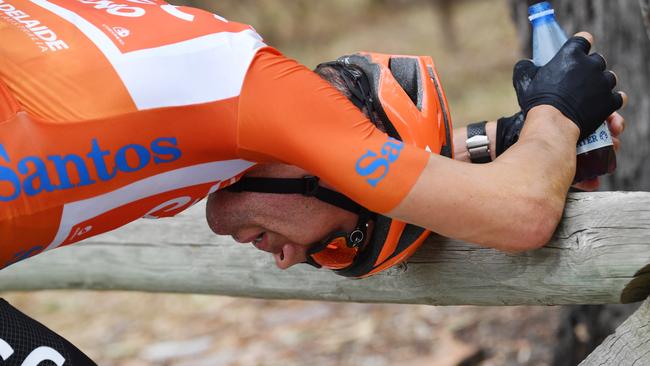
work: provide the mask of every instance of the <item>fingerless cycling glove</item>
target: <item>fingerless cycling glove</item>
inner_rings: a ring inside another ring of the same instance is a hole
[[[522,129],[524,125],[525,119],[523,112],[520,111],[513,115],[508,117],[503,117],[497,120],[496,141],[496,156],[499,156],[517,142]]]
[[[537,66],[530,60],[519,61],[514,67],[513,80],[517,95],[519,104],[525,116],[532,107],[543,105],[551,105],[559,110],[579,127],[581,140],[595,131],[609,115],[622,107],[623,101],[621,94],[612,90],[616,84],[616,77],[612,72],[606,70],[606,63],[603,57],[596,53],[589,55],[590,43],[584,37],[571,37],[549,63],[541,67]]]

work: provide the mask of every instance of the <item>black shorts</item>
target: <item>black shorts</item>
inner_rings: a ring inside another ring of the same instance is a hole
[[[0,365],[61,366],[83,366],[96,364],[72,344],[43,325],[14,308],[4,300],[0,298]]]

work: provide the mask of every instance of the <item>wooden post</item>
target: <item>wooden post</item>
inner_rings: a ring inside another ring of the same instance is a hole
[[[604,365],[621,366],[635,366],[650,365],[650,299],[649,297],[638,310],[622,324],[617,328],[615,333],[606,338],[604,342],[591,353],[579,366],[600,366]]]
[[[593,304],[639,301],[646,298],[650,292],[650,193],[592,193],[570,195],[563,220],[553,239],[544,249],[520,254],[508,254],[433,235],[408,264],[364,280],[351,280],[303,265],[284,271],[276,269],[267,253],[260,253],[249,245],[237,244],[229,238],[216,236],[207,228],[202,207],[194,207],[176,218],[157,220],[142,220],[79,244],[45,253],[0,271],[0,291],[51,289],[85,289],[199,293],[268,298],[292,298],[343,301],[450,305]]]

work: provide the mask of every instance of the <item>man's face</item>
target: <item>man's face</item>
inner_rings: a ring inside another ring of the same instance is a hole
[[[284,269],[306,260],[306,252],[311,244],[321,241],[334,231],[352,231],[356,225],[357,215],[326,203],[312,197],[308,197],[298,194],[273,194],[265,193],[217,191],[208,197],[206,209],[206,218],[211,229],[218,235],[230,235],[240,243],[252,243],[256,248],[273,254],[278,267]],[[294,166],[279,164],[259,165],[246,175],[249,176],[280,178],[295,178],[305,176],[307,172]]]

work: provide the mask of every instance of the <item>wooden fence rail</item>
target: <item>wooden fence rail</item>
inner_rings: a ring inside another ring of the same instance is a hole
[[[283,272],[275,268],[268,254],[212,234],[205,223],[202,207],[194,207],[175,219],[141,220],[122,229],[90,239],[85,243],[55,250],[17,264],[0,271],[0,291],[51,289],[86,289],[200,293],[269,298],[292,298],[340,301],[433,304],[438,305],[598,304],[640,301],[650,295],[650,193],[615,193],[571,194],[563,219],[551,242],[541,250],[520,254],[507,254],[436,236],[431,237],[408,264],[364,280],[350,280],[302,265]]]

